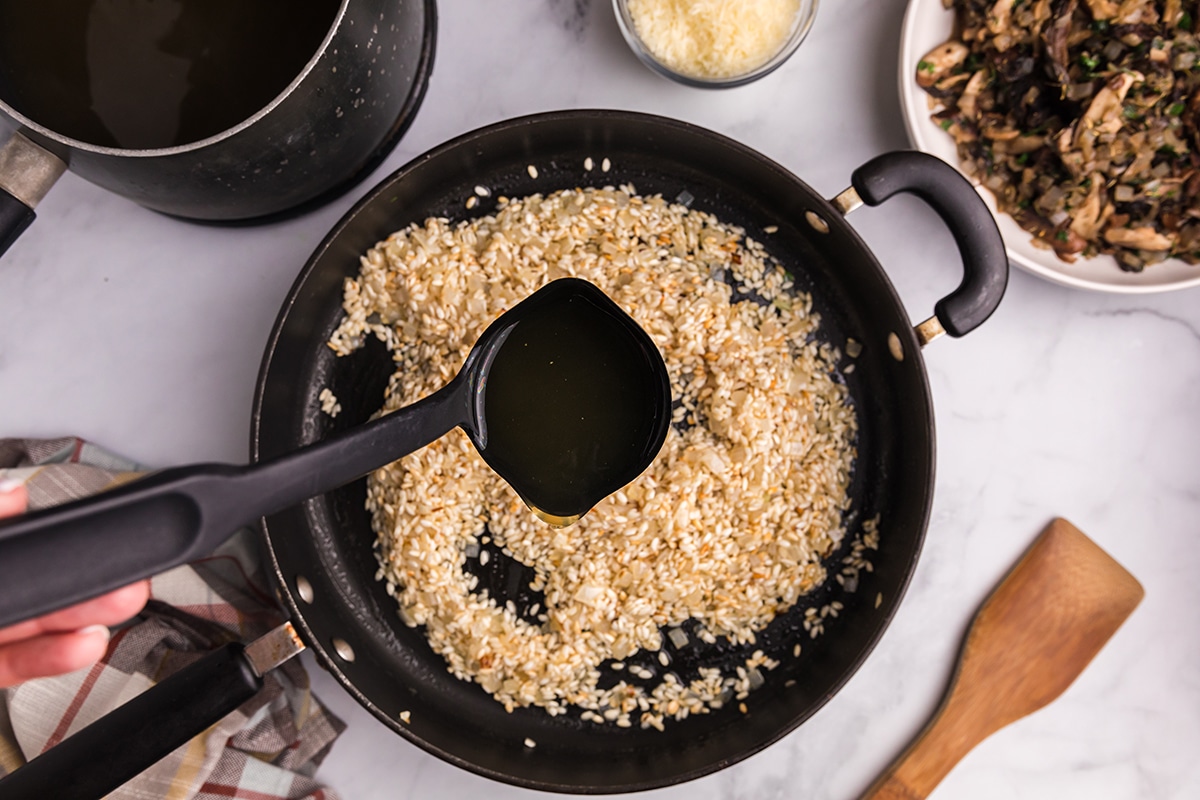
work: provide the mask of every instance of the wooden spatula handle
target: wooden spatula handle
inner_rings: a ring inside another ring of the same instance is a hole
[[[952,696],[938,711],[927,726],[903,754],[896,760],[864,794],[862,800],[920,800],[926,798],[959,761],[983,738],[966,717],[952,708],[955,700]]]
[[[926,797],[965,755],[990,734],[1051,702],[1070,685],[1143,598],[1143,589],[1132,575],[1067,520],[1057,519],[1050,524],[977,612],[965,639],[948,692],[938,711],[916,740],[868,791],[862,800],[918,800]]]

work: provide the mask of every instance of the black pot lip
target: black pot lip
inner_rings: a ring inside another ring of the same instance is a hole
[[[618,794],[659,789],[705,777],[743,761],[772,746],[820,711],[852,678],[871,655],[890,626],[912,582],[931,518],[936,460],[936,434],[930,386],[921,348],[914,326],[908,324],[895,334],[901,339],[906,357],[912,358],[921,389],[926,431],[926,488],[918,525],[914,527],[913,555],[893,597],[885,599],[875,629],[860,653],[817,702],[755,745],[727,758],[664,778],[617,785],[585,786],[534,780],[483,767],[432,745],[390,716],[357,688],[307,623],[298,600],[288,584],[274,550],[266,518],[261,519],[257,527],[279,597],[291,621],[321,666],[361,705],[388,728],[427,753],[474,774],[506,784],[541,791],[582,795]],[[347,211],[314,250],[287,293],[267,341],[254,392],[250,437],[250,462],[258,462],[263,455],[259,451],[265,383],[285,323],[298,294],[318,262],[362,210],[425,162],[503,130],[559,121],[641,121],[705,137],[772,167],[820,201],[824,222],[848,236],[882,276],[899,307],[904,308],[882,265],[839,209],[789,170],[753,148],[712,130],[682,120],[639,112],[605,109],[574,109],[534,113],[489,124],[453,138],[419,155],[381,180]]]
[[[64,135],[31,119],[0,98],[0,117],[6,116],[16,123],[19,130],[35,134],[39,138],[70,151],[79,151],[115,158],[154,158],[180,155],[200,150],[231,138],[252,126],[272,112],[294,92],[307,78],[327,51],[342,27],[351,0],[341,0],[330,27],[315,53],[291,82],[264,107],[251,116],[233,126],[201,140],[164,148],[124,148],[96,145]],[[420,68],[414,82],[427,82],[428,72],[432,65],[432,49],[431,32],[436,26],[431,22],[436,15],[435,0],[424,0],[426,12],[434,12],[423,36],[421,62],[425,75],[420,75]],[[417,93],[417,106],[425,90],[423,84]],[[392,133],[391,138],[398,140],[398,134]],[[409,114],[415,113],[415,105]],[[407,127],[406,122],[399,133]]]
[[[425,11],[425,22],[420,55],[409,94],[400,110],[395,123],[378,146],[366,156],[358,168],[338,183],[317,195],[294,206],[267,214],[252,217],[231,219],[201,219],[166,213],[164,215],[179,220],[204,226],[232,228],[272,224],[302,216],[323,206],[342,196],[361,183],[379,167],[393,151],[410,128],[426,96],[435,60],[437,32],[437,11],[436,0],[423,0]]]
[[[232,137],[264,117],[290,96],[312,71],[321,57],[325,54],[336,33],[340,30],[350,0],[341,0],[333,21],[318,49],[293,80],[269,103],[253,115],[234,126],[204,139],[182,145],[165,148],[124,148],[96,145],[69,137],[42,125],[22,114],[0,98],[0,111],[17,121],[22,127],[46,139],[74,150],[79,150],[106,156],[142,158],[169,156],[195,151]]]

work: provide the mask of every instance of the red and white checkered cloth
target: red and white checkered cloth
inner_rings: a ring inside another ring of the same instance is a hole
[[[132,623],[113,632],[105,658],[95,666],[62,676],[30,681],[0,694],[0,777],[13,770],[168,675],[229,641],[250,641],[282,623],[284,619],[258,566],[256,537],[245,529],[209,557],[153,577],[149,605]],[[252,800],[337,800],[337,794],[315,781],[312,775],[344,727],[310,692],[308,676],[300,662],[293,660],[267,674],[264,689],[231,714],[107,797],[113,800],[160,800],[248,798]],[[144,469],[79,439],[50,440],[0,439],[0,477],[25,481],[32,511],[91,494],[135,478]]]

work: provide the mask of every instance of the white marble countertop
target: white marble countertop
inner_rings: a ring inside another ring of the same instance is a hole
[[[1147,588],[1144,602],[1070,689],[1052,705],[991,737],[965,759],[933,795],[937,798],[1200,798],[1200,416],[1200,290],[1138,297],[1082,293],[1014,271],[1005,301],[989,323],[962,340],[937,340],[925,353],[936,410],[938,470],[932,520],[916,575],[895,620],[868,662],[827,706],[783,741],[741,764],[689,784],[652,793],[661,798],[855,798],[917,732],[937,705],[968,620],[988,592],[1051,517],[1066,516],[1135,574]],[[263,345],[284,295],[307,256],[368,183],[320,211],[290,222],[252,229],[205,228],[158,216],[67,174],[39,209],[39,220],[0,262],[0,436],[79,435],[150,464],[165,465],[205,459],[245,461],[253,387]],[[517,0],[492,4],[441,2],[436,67],[416,123],[371,183],[433,145],[480,125],[531,112],[576,107],[606,107],[650,111],[687,120],[735,137],[780,162],[828,197],[846,187],[854,167],[880,152],[907,146],[895,87],[899,29],[906,0],[825,0],[807,42],[784,68],[754,85],[721,93],[681,87],[651,74],[626,49],[605,0]],[[350,724],[318,775],[348,798],[517,798],[536,794],[483,780],[430,757],[380,726],[325,674],[313,670],[320,696]],[[851,217],[886,268],[917,323],[958,280],[958,258],[946,229],[919,202],[901,199]]]

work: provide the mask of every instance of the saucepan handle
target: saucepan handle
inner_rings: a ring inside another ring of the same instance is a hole
[[[963,336],[987,320],[1000,303],[1007,285],[1009,265],[1004,245],[993,215],[969,181],[950,165],[933,156],[915,151],[898,151],[881,155],[860,166],[852,175],[852,185],[864,203],[875,207],[899,192],[913,194],[932,207],[950,229],[963,259],[964,277],[959,286],[935,304],[935,316],[946,332],[955,337]]]
[[[0,256],[4,253],[34,220],[36,206],[66,169],[66,164],[56,156],[19,133],[14,133],[0,148]]]
[[[105,796],[145,770],[240,706],[261,688],[263,681],[244,655],[245,648],[236,642],[209,653],[62,741],[0,781],[0,800],[95,800]]]

